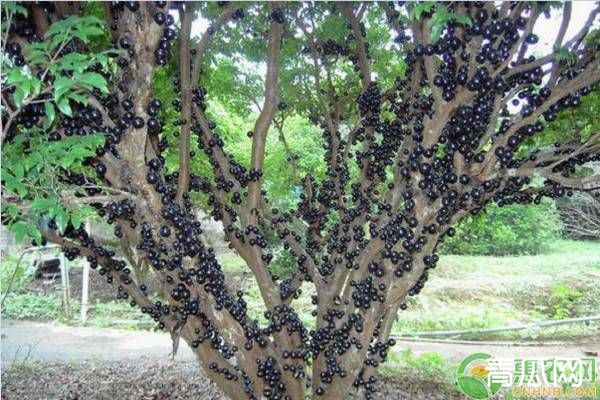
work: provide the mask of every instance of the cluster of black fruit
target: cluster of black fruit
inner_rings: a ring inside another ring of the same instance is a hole
[[[356,157],[359,167],[367,169],[371,181],[385,180],[385,172],[404,140],[411,140],[413,145],[404,150],[395,167],[400,168],[402,178],[410,184],[419,178],[417,186],[431,202],[442,201],[436,216],[436,223],[420,227],[411,189],[403,193],[404,212],[394,218],[379,232],[373,227],[370,237],[380,237],[385,243],[384,256],[398,266],[395,270],[396,277],[412,269],[417,254],[422,252],[426,244],[438,236],[453,236],[455,231],[449,225],[457,211],[468,210],[476,214],[490,198],[502,205],[517,201],[523,203],[539,200],[543,196],[560,196],[573,193],[556,182],[546,181],[547,188],[534,195],[517,193],[531,182],[526,178],[495,179],[479,182],[454,167],[457,152],[467,165],[484,163],[489,155],[481,148],[481,139],[492,129],[491,141],[505,141],[506,145],[496,147],[494,155],[501,166],[514,169],[530,159],[520,160],[514,155],[524,141],[544,129],[544,123],[537,121],[518,129],[508,138],[505,134],[510,128],[510,114],[506,108],[500,112],[500,129],[494,130],[490,125],[496,98],[505,96],[518,86],[525,87],[518,91],[514,106],[520,105],[520,117],[529,117],[553,94],[549,87],[536,88],[542,84],[543,70],[536,66],[507,77],[502,73],[493,77],[488,68],[475,68],[475,74],[469,75],[468,64],[487,63],[496,68],[506,61],[520,36],[519,31],[528,23],[526,18],[500,19],[497,12],[489,14],[479,2],[466,5],[475,23],[467,31],[467,36],[459,36],[456,23],[449,23],[439,41],[429,44],[417,44],[406,59],[408,77],[416,69],[421,72],[418,92],[410,92],[399,103],[392,94],[391,109],[399,119],[393,123],[381,119],[380,112],[382,95],[374,82],[359,96],[358,104],[363,126],[357,132],[354,144],[368,141],[367,151],[357,150]],[[381,215],[389,211],[389,205],[372,200],[372,189],[353,185],[352,200],[355,208],[342,209],[342,222],[330,229],[331,239],[327,246],[328,256],[318,263],[318,273],[324,276],[330,275],[340,263],[351,269],[355,255],[349,244],[361,249],[362,235],[352,224],[358,214],[369,214],[376,205]],[[422,94],[421,88],[427,88],[430,84],[425,78],[424,57],[439,56],[430,90],[439,90],[444,101],[452,101],[462,86],[474,93],[472,105],[462,104],[450,117],[443,128],[438,143],[428,148],[424,147],[424,116],[433,117],[434,96]],[[341,172],[346,166],[338,165],[319,186],[307,179],[305,183],[328,210],[339,209],[335,203],[340,195],[335,188],[345,187]],[[303,195],[297,212],[310,224],[308,235],[322,231],[325,215]],[[547,121],[552,121],[560,110],[580,105],[580,98],[592,91],[589,86],[554,102],[544,114]],[[356,307],[369,307],[371,300],[378,299],[377,286],[363,281],[354,285],[353,298]],[[573,175],[578,165],[599,159],[598,153],[585,152],[554,168],[565,176]],[[418,256],[427,269],[434,268],[439,258],[434,253]],[[467,43],[482,36],[484,45],[474,54],[467,53]],[[428,276],[426,271],[408,293],[415,296],[423,288]],[[560,79],[574,79],[585,65],[562,72]],[[331,151],[337,133],[324,129],[327,150]],[[340,54],[343,48],[332,42],[327,44],[326,54]],[[406,90],[412,83],[398,80],[398,91]],[[525,38],[525,45],[535,44],[538,39],[534,34]],[[536,60],[531,55],[519,63],[525,64]],[[358,67],[358,58],[350,55],[350,60]],[[318,244],[307,251],[318,254]],[[397,242],[402,244],[403,251],[395,251]],[[328,152],[327,161],[337,158]],[[408,38],[404,36],[397,41],[403,44]],[[379,269],[369,271],[374,278]],[[509,67],[520,66],[511,61]],[[381,141],[374,142],[377,134]],[[370,384],[368,379],[360,385]]]

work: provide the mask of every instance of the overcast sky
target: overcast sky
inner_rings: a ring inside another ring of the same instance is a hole
[[[536,48],[545,53],[551,50],[554,41],[558,33],[561,20],[562,10],[553,10],[550,19],[546,19],[543,15],[539,18],[533,31],[540,36],[540,40]],[[591,11],[596,5],[594,1],[573,1],[571,18],[565,39],[565,41],[569,39],[579,31],[587,19]],[[193,22],[192,29],[192,36],[199,37],[208,28],[208,23],[206,19],[202,18],[198,18]],[[598,18],[595,23],[598,24]],[[174,16],[177,17],[176,12]]]
[[[534,32],[541,38],[537,46],[538,51],[546,54],[552,50],[552,46],[558,33],[561,21],[562,10],[553,10],[550,19],[546,19],[543,15],[538,20],[534,28]],[[570,21],[565,38],[565,42],[578,33],[588,19],[590,12],[594,9],[596,5],[594,1],[573,1]],[[595,23],[597,26],[599,20],[597,17]]]

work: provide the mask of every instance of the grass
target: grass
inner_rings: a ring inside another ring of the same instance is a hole
[[[52,321],[58,321],[70,325],[87,326],[103,328],[138,329],[151,329],[156,325],[149,316],[140,312],[137,308],[132,308],[128,303],[115,301],[103,302],[97,302],[90,305],[86,323],[82,324],[80,318],[81,303],[73,299],[70,301],[71,317],[65,315],[62,299],[56,296],[37,294],[10,294],[2,310],[2,318],[13,319],[30,319]]]
[[[156,323],[146,314],[142,314],[138,308],[134,308],[123,302],[112,301],[108,302],[96,302],[92,307],[89,313],[88,319],[84,325],[102,328],[138,329],[150,330],[156,328]]]
[[[247,266],[242,258],[233,253],[226,253],[216,256],[219,262],[225,272],[239,272],[247,270]]]
[[[377,371],[384,377],[399,377],[406,376],[410,378],[411,382],[415,383],[422,387],[421,383],[429,385],[434,384],[439,392],[449,398],[451,398],[459,394],[455,381],[456,370],[457,366],[453,364],[437,353],[433,352],[416,355],[409,349],[394,353],[389,353],[386,361]]]
[[[600,279],[600,243],[557,240],[551,247],[549,253],[532,256],[503,257],[443,255],[424,289],[419,296],[409,299],[409,309],[400,313],[398,322],[394,326],[393,332],[397,334],[419,331],[427,331],[488,328],[530,323],[540,320],[569,318],[600,314],[600,289],[597,284]],[[596,333],[600,324],[592,323],[588,325],[572,325],[540,330],[513,332],[478,337],[478,339],[509,338],[559,339],[590,335]]]
[[[408,299],[409,309],[401,312],[393,328],[393,334],[407,334],[415,332],[480,329],[527,324],[542,320],[569,318],[600,314],[600,287],[596,284],[600,279],[600,243],[559,240],[552,244],[548,253],[534,256],[522,256],[506,257],[442,255],[437,268],[431,273],[429,281],[419,296]],[[558,340],[589,336],[599,331],[600,323],[594,321],[588,325],[581,324],[472,336],[463,336],[464,339],[492,340],[497,339],[554,339]],[[253,276],[244,273],[246,267],[238,257],[229,256],[221,261],[228,261],[222,268],[239,276],[238,283],[244,288],[250,316],[264,322],[262,301]],[[313,327],[314,319],[310,314],[313,309],[309,296],[315,293],[308,283],[302,286],[303,295],[292,303],[303,321]]]

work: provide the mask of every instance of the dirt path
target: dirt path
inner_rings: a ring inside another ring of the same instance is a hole
[[[170,336],[164,333],[143,331],[131,331],[112,329],[103,329],[83,327],[72,327],[60,324],[28,321],[3,320],[1,328],[1,356],[3,364],[10,363],[16,358],[23,357],[28,354],[31,359],[47,362],[94,360],[101,361],[127,361],[141,358],[168,359],[172,350]],[[182,360],[194,360],[194,356],[188,346],[181,345],[176,358]]]
[[[128,361],[142,358],[168,359],[171,351],[170,337],[166,333],[64,326],[60,324],[25,321],[2,320],[1,356],[3,365],[9,364],[14,360],[28,355],[32,359],[48,362],[95,360],[100,361]],[[600,338],[591,338],[589,342],[569,344],[562,343],[528,344],[496,344],[484,343],[470,344],[404,341],[397,341],[395,352],[409,348],[417,355],[426,352],[435,352],[452,362],[458,363],[466,356],[475,352],[484,352],[501,357],[529,358],[540,357],[546,358],[557,357],[577,357],[600,351]],[[186,345],[181,344],[176,359],[186,361],[194,361],[194,355]]]

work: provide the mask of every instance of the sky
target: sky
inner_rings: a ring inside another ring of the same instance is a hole
[[[562,10],[553,10],[551,14],[551,19],[546,19],[543,15],[539,18],[534,27],[534,33],[538,35],[540,39],[537,45],[537,51],[543,54],[547,54],[552,51],[552,47],[558,33],[560,27]],[[565,42],[577,34],[583,26],[587,20],[591,11],[595,8],[596,4],[594,1],[573,1],[571,16],[566,35],[565,36]],[[599,18],[596,18],[595,26],[598,25]]]
[[[552,45],[558,33],[561,20],[561,10],[553,10],[550,19],[546,19],[543,15],[539,18],[534,28],[534,33],[538,34],[540,40],[537,46],[539,50],[545,54],[552,50]],[[573,1],[571,18],[565,39],[566,41],[575,35],[581,28],[596,5],[595,1]],[[194,20],[192,27],[192,37],[199,37],[205,32],[209,25],[208,21],[201,17]],[[174,17],[178,18],[176,12]],[[598,25],[598,18],[595,23]]]

